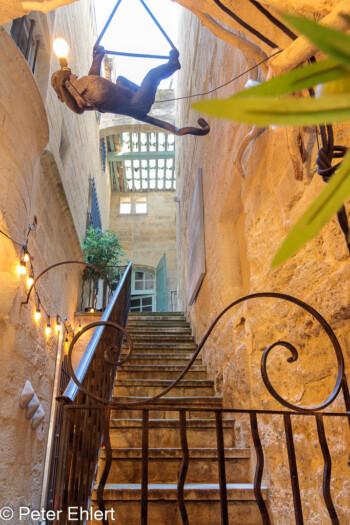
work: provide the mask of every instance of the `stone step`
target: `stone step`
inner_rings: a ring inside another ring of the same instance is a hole
[[[115,384],[113,394],[114,397],[123,396],[145,396],[149,397],[154,396],[160,393],[174,382],[170,380],[140,379],[142,380],[122,379],[118,379]],[[214,382],[210,380],[188,380],[184,379],[169,392],[166,396],[182,397],[183,396],[209,396],[214,395]]]
[[[177,345],[177,343],[184,343],[189,342],[193,344],[194,340],[193,336],[189,334],[185,335],[173,333],[168,334],[164,333],[150,334],[140,333],[138,334],[133,334],[132,338],[136,342],[152,342],[156,343],[169,342],[173,344]]]
[[[188,364],[188,363],[192,357],[192,353],[183,354],[179,353],[178,354],[166,353],[148,353],[146,354],[137,352],[133,352],[131,356],[128,361],[129,364],[132,365],[136,364],[145,365],[171,364],[184,366]],[[200,353],[196,359],[195,364],[201,364],[202,357]]]
[[[190,328],[190,323],[187,322],[185,318],[181,319],[179,319],[166,321],[158,319],[153,320],[131,319],[128,320],[127,327],[133,327],[142,328],[140,327],[149,328],[159,328],[163,327],[167,328],[178,327]]]
[[[177,483],[183,457],[182,448],[155,448],[148,451],[148,477],[149,483]],[[108,483],[137,483],[141,482],[142,463],[142,448],[112,449],[112,463],[108,478]],[[218,483],[218,454],[216,448],[192,448],[189,452],[190,461],[186,479],[186,483],[203,483],[207,482]],[[241,448],[226,448],[225,453],[226,482],[249,483],[249,470],[250,450]],[[106,452],[103,448],[100,455],[101,461],[98,468],[97,483],[100,479],[105,463]]]
[[[142,419],[142,410],[119,409],[117,410],[112,410],[111,417],[118,419],[126,419],[131,418]],[[179,420],[179,410],[165,410],[160,407],[158,409],[154,408],[151,412],[151,417],[155,419],[172,419]],[[199,419],[204,418],[211,419],[215,419],[215,412],[204,412],[199,410],[197,411],[191,411],[186,413],[187,419]],[[169,396],[165,396],[166,401]]]
[[[117,374],[117,379],[176,379],[185,367],[181,365],[130,365],[126,364],[119,368]],[[185,377],[187,379],[207,379],[206,369],[201,365],[193,365]]]
[[[191,396],[187,397],[182,397],[180,401],[177,397],[161,398],[144,407],[151,410],[157,410],[164,406],[168,408],[171,407],[177,410],[186,409],[197,409],[205,408],[214,410],[222,408],[222,396]],[[144,397],[138,396],[124,396],[113,400],[126,404],[134,402],[139,402],[144,399]],[[143,407],[137,408],[135,410],[141,410]],[[134,410],[131,406],[129,410]]]
[[[130,326],[128,323],[127,329],[132,337],[139,336],[140,334],[145,335],[161,335],[162,337],[175,336],[179,336],[192,335],[192,331],[190,327],[185,327],[181,326],[177,327],[172,326],[168,327],[163,326],[159,327],[150,327],[144,328],[146,327]]]
[[[133,341],[133,345],[134,351],[141,352],[149,353],[149,352],[153,353],[157,352],[170,353],[194,352],[197,347],[196,343],[182,343],[176,344],[169,342],[158,343],[152,342],[147,342]]]
[[[130,311],[129,315],[129,319],[131,317],[140,317],[151,318],[155,316],[160,317],[174,316],[176,317],[180,316],[184,317],[184,313],[183,311],[163,312],[142,312]]]
[[[220,490],[218,484],[197,484],[187,483],[184,489],[184,496],[189,524],[194,525],[219,525],[221,521],[220,500]],[[106,504],[106,509],[111,512],[108,516],[110,525],[140,525],[140,503],[141,484],[107,484],[104,493],[104,500]],[[155,523],[159,525],[181,525],[181,520],[178,509],[176,484],[148,484],[148,523]],[[234,483],[226,484],[228,504],[228,518],[231,525],[239,524],[244,525],[262,525],[262,519],[255,500],[253,484]],[[92,505],[94,510],[98,509],[95,488]],[[265,499],[267,498],[267,489],[263,487],[262,492]],[[101,521],[88,522],[92,525],[100,525]]]
[[[142,443],[142,419],[110,419],[110,436],[112,448],[140,448]],[[178,448],[181,446],[180,439],[180,424],[178,420],[170,419],[166,420],[149,419],[149,448]],[[187,421],[187,432],[188,446],[191,448],[212,448],[216,443],[216,424],[215,420],[207,419],[193,419]],[[234,424],[234,420],[227,419],[223,421],[225,447],[235,447]]]

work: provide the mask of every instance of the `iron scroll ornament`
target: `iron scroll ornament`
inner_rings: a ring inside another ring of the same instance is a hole
[[[98,326],[110,326],[122,331],[128,341],[129,347],[129,351],[127,355],[122,361],[118,362],[112,361],[113,365],[121,365],[125,363],[130,356],[132,351],[132,343],[131,338],[127,331],[118,324],[107,321],[99,321],[85,326],[73,339],[70,345],[68,355],[68,365],[71,378],[84,393],[95,400],[111,407],[129,407],[150,404],[161,398],[176,386],[188,372],[215,327],[224,314],[234,307],[246,301],[259,298],[274,298],[284,300],[293,303],[309,313],[317,320],[326,333],[332,344],[336,357],[338,369],[336,382],[333,390],[329,397],[321,404],[312,408],[306,408],[291,404],[277,393],[270,382],[267,371],[267,358],[271,351],[277,346],[286,348],[291,351],[292,356],[287,358],[288,364],[297,361],[298,353],[295,347],[290,343],[283,341],[278,341],[269,346],[265,351],[261,360],[261,371],[263,380],[266,387],[272,396],[282,405],[297,412],[304,413],[312,413],[324,409],[332,403],[337,397],[342,387],[346,409],[350,411],[350,399],[344,371],[344,361],[343,354],[338,339],[327,321],[312,307],[306,303],[292,296],[284,294],[272,292],[263,292],[245,296],[235,301],[226,307],[214,320],[203,337],[188,364],[175,380],[165,389],[160,393],[154,396],[137,401],[128,403],[122,403],[103,398],[89,391],[80,383],[75,375],[71,361],[73,349],[75,344],[81,335],[89,329]],[[108,347],[107,352],[111,349]]]

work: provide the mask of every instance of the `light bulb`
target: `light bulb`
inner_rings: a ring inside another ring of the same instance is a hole
[[[21,261],[18,267],[18,272],[20,275],[24,275],[26,272],[26,263],[23,261]]]
[[[42,316],[40,309],[40,308],[39,306],[35,312],[34,317],[36,321],[39,321],[41,318],[41,314]]]
[[[23,258],[24,263],[25,262],[28,262],[30,260],[30,256],[28,251],[25,251]]]
[[[94,308],[90,308],[90,313],[94,313],[95,311],[95,309]]]
[[[32,272],[29,277],[27,279],[27,284],[28,288],[31,288],[32,284],[33,286],[34,280],[34,276]]]
[[[51,333],[51,326],[50,322],[48,322],[46,328],[46,334],[48,337]]]
[[[60,318],[58,315],[56,318],[56,328],[57,332],[61,332],[62,328]]]
[[[82,326],[80,321],[79,320],[78,332],[80,332],[82,330]]]
[[[53,44],[53,48],[54,52],[57,57],[57,58],[62,59],[62,58],[67,59],[69,51],[69,47],[67,42],[62,38],[56,38]]]

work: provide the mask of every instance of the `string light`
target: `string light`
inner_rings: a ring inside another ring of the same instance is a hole
[[[80,319],[79,320],[78,331],[79,333],[82,329],[82,327]]]
[[[40,320],[42,316],[40,306],[38,306],[36,310],[34,315],[35,321],[39,321]]]
[[[24,262],[28,262],[30,259],[30,255],[28,251],[29,250],[25,250],[24,254],[23,259]]]
[[[20,275],[22,275],[26,274],[26,263],[23,259],[19,264],[18,266],[18,270],[17,270]]]
[[[50,318],[49,316],[48,322],[46,326],[46,335],[49,336],[50,336],[52,331],[51,328]]]
[[[32,284],[33,286],[34,280],[34,275],[33,270],[27,279],[27,284],[28,288],[31,288]]]
[[[90,308],[90,313],[94,313],[95,311],[95,309],[94,308]]]
[[[57,315],[56,320],[56,330],[59,334],[60,333],[62,329],[60,317],[61,316]]]

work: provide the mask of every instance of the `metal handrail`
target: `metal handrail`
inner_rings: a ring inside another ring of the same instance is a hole
[[[84,380],[84,379],[101,337],[106,326],[98,326],[95,331],[81,359],[75,374],[81,384]],[[131,270],[132,262],[130,262],[127,267],[118,285],[118,286],[101,318],[101,322],[107,322],[108,320],[125,282],[128,274]],[[74,402],[79,391],[78,385],[71,379],[68,385],[62,396],[57,397],[57,401],[63,401],[67,403],[72,403]]]
[[[70,508],[70,500],[78,507],[88,508],[96,473],[97,463],[102,443],[103,430],[105,426],[103,412],[93,409],[102,407],[85,396],[71,379],[62,394],[55,399],[59,402],[55,427],[55,440],[54,452],[51,457],[50,476],[47,505],[48,510],[59,510],[64,513]],[[119,362],[115,361],[116,356],[120,355],[130,307],[131,275],[132,263],[128,263],[120,282],[102,317],[104,321],[100,321],[88,345],[78,366],[76,373],[80,380],[89,388],[98,394],[108,398],[112,396],[116,372]],[[78,415],[72,419],[67,409],[83,404],[91,409],[90,412]],[[95,327],[95,322],[84,327],[79,334]],[[70,378],[72,370],[68,364]],[[116,334],[111,328],[118,329]],[[49,519],[48,525],[54,523]]]

